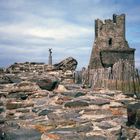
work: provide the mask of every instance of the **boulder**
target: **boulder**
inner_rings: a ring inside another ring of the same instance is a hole
[[[58,88],[54,91],[57,92],[67,92],[67,90],[64,85],[58,85]]]
[[[49,90],[50,91],[54,90],[58,83],[57,81],[52,81],[45,79],[41,79],[37,81],[37,83],[41,89]]]
[[[45,75],[47,76],[42,76],[38,77],[38,76],[31,79],[30,81],[34,82],[42,89],[51,91],[55,89],[57,86],[58,88],[59,80],[58,81],[57,77],[49,75]]]
[[[75,70],[77,66],[78,62],[76,61],[77,60],[71,57],[69,57],[59,63],[55,64],[54,63],[54,68],[57,70],[61,70],[65,71],[70,70]]]

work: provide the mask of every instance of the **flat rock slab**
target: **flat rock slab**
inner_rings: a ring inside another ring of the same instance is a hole
[[[85,96],[86,94],[82,92],[66,92],[62,93],[62,95],[76,98],[81,96]]]
[[[15,109],[29,107],[33,107],[35,105],[33,103],[25,102],[9,101],[6,103],[6,108],[10,110],[11,109]]]
[[[79,111],[75,111],[71,110],[71,111],[64,113],[63,113],[59,116],[61,116],[61,118],[67,119],[71,119],[75,118],[80,117]]]
[[[87,102],[78,100],[79,101],[74,101],[65,103],[64,107],[65,106],[66,107],[73,108],[80,107],[84,107],[89,105]]]
[[[107,140],[107,138],[103,136],[98,135],[96,136],[86,136],[81,134],[75,133],[71,133],[68,131],[66,132],[62,132],[58,134],[54,133],[43,134],[41,138],[41,140]]]
[[[31,92],[36,91],[40,89],[38,85],[35,83],[28,81],[23,81],[17,84],[10,85],[10,86],[4,89],[6,91],[10,93],[11,94],[17,92]]]
[[[44,116],[47,115],[52,112],[54,111],[51,110],[45,109],[41,111],[37,114],[40,116]]]
[[[69,133],[81,133],[81,132],[85,133],[93,130],[93,124],[92,123],[89,123],[85,124],[79,124],[81,125],[74,127],[76,126],[70,127],[66,127],[60,128],[50,131],[52,133],[62,134]]]
[[[15,98],[19,99],[26,100],[28,96],[26,92],[16,92],[14,93],[9,94],[8,93],[7,98]]]
[[[39,140],[41,137],[41,133],[34,129],[30,129],[20,128],[18,129],[11,129],[7,131],[3,132],[3,134],[2,134],[0,139],[3,140]]]
[[[108,99],[98,98],[94,98],[96,99],[92,99],[90,102],[91,105],[97,105],[101,106],[106,104],[110,104],[110,101]]]
[[[107,116],[112,114],[111,110],[107,109],[85,109],[84,112],[84,114],[91,115],[102,115],[102,114]]]
[[[113,127],[110,123],[103,121],[105,122],[100,122],[97,126],[103,129],[109,129]]]

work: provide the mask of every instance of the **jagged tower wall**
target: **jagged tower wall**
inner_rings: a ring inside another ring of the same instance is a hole
[[[129,46],[126,40],[125,35],[125,14],[119,15],[115,15],[114,13],[112,21],[111,19],[107,19],[103,21],[99,19],[95,20],[95,39],[92,51],[89,65],[90,69],[96,68],[100,68],[108,66],[112,66],[115,63],[120,59],[126,59],[132,61],[130,62],[134,62],[134,49],[129,48]],[[112,61],[112,57],[113,55],[113,59]]]

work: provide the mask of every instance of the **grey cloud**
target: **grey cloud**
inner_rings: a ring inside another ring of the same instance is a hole
[[[112,1],[108,0],[100,1],[102,0],[68,0],[70,1],[62,0],[45,0],[31,0],[27,2],[27,0],[1,0],[0,9],[0,25],[5,30],[0,32],[0,46],[1,50],[0,59],[2,60],[1,64],[8,64],[14,61],[24,61],[28,60],[39,61],[43,61],[47,62],[48,48],[53,48],[53,58],[54,62],[61,60],[65,57],[71,55],[76,58],[79,62],[80,67],[88,64],[91,50],[94,39],[94,20],[97,18],[105,19],[106,18],[112,18],[112,14],[115,13],[119,14],[122,13],[126,13],[127,15],[126,19],[127,23],[127,32],[128,42],[133,43],[131,46],[137,48],[136,55],[136,59],[138,59],[140,51],[137,42],[139,42],[139,37],[138,39],[139,32],[135,33],[128,29],[129,28],[134,28],[131,30],[138,30],[137,24],[140,22],[140,18],[138,13],[139,9],[139,6],[133,5],[129,2],[125,2],[128,7],[124,7],[124,2],[119,2],[115,0]],[[48,36],[43,35],[47,28],[50,31]],[[31,29],[37,29],[35,33],[33,32],[30,34],[27,32]],[[7,27],[11,27],[9,31]],[[61,39],[59,35],[62,35]],[[134,8],[129,8],[132,6]],[[39,30],[41,32],[38,34]]]

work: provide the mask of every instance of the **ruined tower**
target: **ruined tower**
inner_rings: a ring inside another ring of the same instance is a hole
[[[89,68],[92,69],[107,67],[112,67],[114,63],[115,63],[120,59],[126,60],[127,59],[130,63],[134,65],[134,55],[135,49],[131,48],[130,49],[127,40],[126,42],[125,33],[125,14],[119,15],[115,15],[114,13],[112,21],[110,18],[104,21],[103,21],[99,19],[95,20],[95,39],[91,55],[89,64]]]

